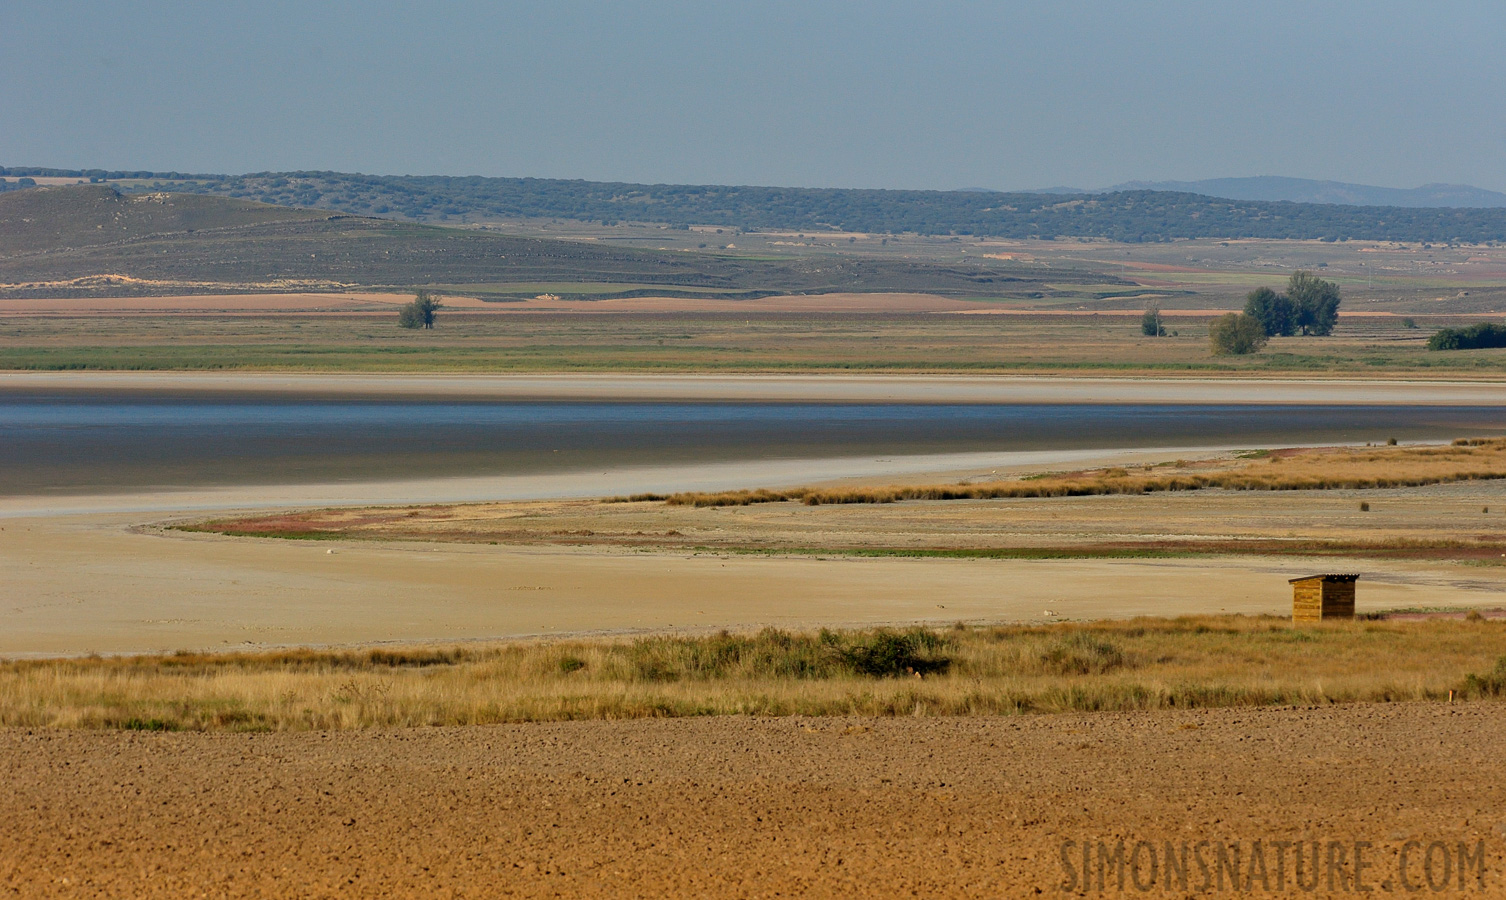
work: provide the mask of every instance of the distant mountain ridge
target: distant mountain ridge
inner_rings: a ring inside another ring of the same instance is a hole
[[[1411,208],[1506,208],[1506,194],[1468,185],[1434,183],[1407,189],[1276,176],[1208,179],[1197,181],[1129,181],[1100,190],[1082,190],[1066,187],[1044,188],[1041,193],[1064,194],[1094,194],[1127,191],[1169,191],[1246,201],[1278,201],[1359,206],[1381,206]]]

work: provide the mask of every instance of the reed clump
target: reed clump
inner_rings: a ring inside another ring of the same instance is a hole
[[[1506,479],[1506,439],[1458,439],[1450,445],[1421,447],[1331,448],[1296,452],[1236,468],[1201,472],[1136,472],[1115,468],[988,483],[829,488],[796,487],[791,489],[677,493],[665,498],[668,504],[703,507],[796,501],[811,505],[885,503],[914,500],[1015,499],[1190,491],[1214,488],[1233,490],[1314,490],[1400,488],[1459,481]],[[1268,463],[1280,460],[1283,464],[1274,468]]]
[[[218,731],[310,730],[707,715],[976,715],[1446,699],[1451,689],[1468,698],[1506,697],[1506,624],[1499,619],[1336,622],[1298,628],[1281,618],[1224,616],[1041,625],[758,632],[359,650],[316,650],[15,661],[0,663],[0,726]]]

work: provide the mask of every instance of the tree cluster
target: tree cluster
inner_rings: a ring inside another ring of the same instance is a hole
[[[437,310],[441,305],[440,301],[425,290],[418,290],[414,300],[399,309],[399,325],[404,328],[415,329],[430,329],[434,328]]]
[[[1297,271],[1290,277],[1286,294],[1279,294],[1266,287],[1257,288],[1247,296],[1244,313],[1258,322],[1266,336],[1329,335],[1337,323],[1340,300],[1340,290],[1337,284],[1323,280],[1305,271]]]
[[[1506,325],[1490,323],[1479,323],[1474,325],[1460,328],[1444,328],[1433,335],[1428,341],[1427,348],[1434,351],[1480,349],[1506,347]]]

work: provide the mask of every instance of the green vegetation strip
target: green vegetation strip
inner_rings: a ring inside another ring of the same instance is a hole
[[[1412,372],[1499,374],[1504,361],[1496,354],[1350,356],[1334,354],[1304,355],[1276,352],[1227,362],[1045,359],[1020,361],[956,358],[933,354],[924,359],[887,357],[883,353],[860,359],[824,359],[814,352],[791,359],[749,350],[694,346],[593,346],[576,348],[549,346],[522,349],[440,346],[259,346],[253,345],[0,347],[0,370],[33,371],[215,371],[222,370],[336,372],[747,372],[881,372],[902,374],[935,372],[1004,373],[1097,372],[1174,374],[1181,373],[1269,375],[1288,371],[1351,377],[1357,366],[1365,366],[1371,375]]]

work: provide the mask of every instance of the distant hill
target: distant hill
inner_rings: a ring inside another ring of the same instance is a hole
[[[974,235],[1020,238],[1085,237],[1140,242],[1188,238],[1359,239],[1413,242],[1506,242],[1506,208],[1462,208],[1340,205],[1285,201],[1224,199],[1186,192],[1134,190],[1068,196],[1046,193],[827,189],[701,185],[655,185],[567,180],[434,176],[379,176],[326,172],[263,173],[238,176],[139,177],[142,173],[103,173],[0,169],[0,176],[56,173],[125,179],[123,190],[212,194],[242,200],[426,222],[543,218],[660,223],[678,227],[713,225],[750,230],[837,231]]]
[[[1227,199],[1414,208],[1441,207],[1464,208],[1506,208],[1506,194],[1466,185],[1430,184],[1408,189],[1391,188],[1349,183],[1269,176],[1226,178],[1186,182],[1172,181],[1156,182],[1134,181],[1116,185],[1106,191],[1176,191]],[[1089,193],[1065,189],[1051,189],[1051,193]]]
[[[0,197],[0,248],[6,254],[100,245],[160,235],[283,222],[323,221],[333,217],[329,211],[293,209],[248,201],[183,194],[148,193],[127,195],[107,185],[83,185],[67,187],[42,187],[8,192]]]
[[[1042,283],[1047,274],[1008,261],[980,260],[975,264],[942,265],[896,260],[824,256],[773,260],[743,258],[726,254],[641,250],[601,243],[529,238],[313,210],[271,206],[239,199],[183,194],[122,194],[106,184],[37,188],[0,194],[0,295],[156,294],[183,291],[279,291],[433,287],[501,300],[540,293],[539,283],[582,283],[581,298],[642,295],[736,296],[844,291],[912,291],[971,296],[1045,295],[1054,289]],[[1109,275],[1052,269],[1050,283],[1122,283]],[[549,288],[552,293],[576,297],[569,289]]]

